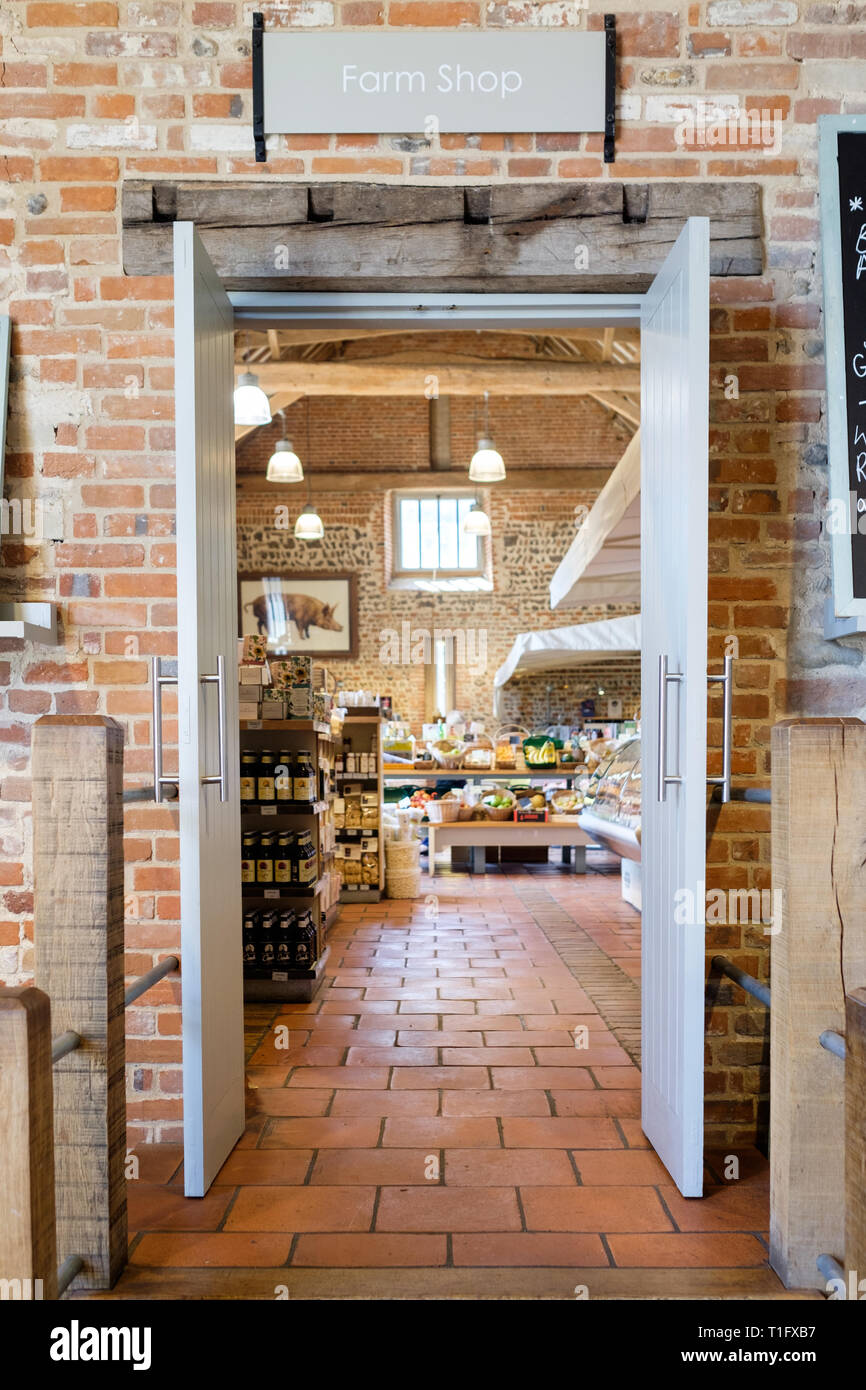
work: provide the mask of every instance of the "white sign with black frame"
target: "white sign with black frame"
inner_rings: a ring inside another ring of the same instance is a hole
[[[253,14],[253,120],[257,161],[266,160],[266,136],[283,133],[422,133],[431,139],[440,133],[539,132],[604,132],[604,162],[614,157],[615,17],[607,14],[603,31],[427,30],[308,33],[286,30],[265,31],[261,14]]]

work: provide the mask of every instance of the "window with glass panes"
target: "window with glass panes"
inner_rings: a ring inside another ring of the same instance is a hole
[[[476,501],[474,493],[448,495],[414,494],[398,494],[395,503],[397,570],[403,573],[418,573],[431,572],[465,574],[481,573],[483,556],[478,536],[465,534],[463,528],[466,517]]]

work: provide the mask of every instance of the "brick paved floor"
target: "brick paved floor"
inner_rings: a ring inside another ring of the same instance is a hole
[[[565,1269],[748,1270],[766,1266],[767,1168],[755,1152],[740,1154],[740,1178],[727,1182],[720,1164],[708,1162],[706,1198],[684,1201],[640,1132],[640,1075],[633,1060],[640,917],[620,900],[618,877],[596,873],[577,879],[553,867],[437,877],[435,898],[346,907],[331,934],[327,980],[312,1004],[248,1008],[250,1114],[246,1132],[204,1200],[185,1201],[176,1149],[143,1150],[141,1182],[129,1185],[132,1270],[325,1269],[477,1269],[481,1295],[487,1269],[555,1267]]]

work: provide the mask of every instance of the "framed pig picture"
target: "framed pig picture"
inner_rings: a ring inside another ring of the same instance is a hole
[[[357,656],[357,576],[353,574],[331,574],[326,571],[294,572],[283,574],[241,573],[238,577],[240,636],[255,632],[266,637],[268,654],[277,655],[299,652],[323,658],[353,658]]]

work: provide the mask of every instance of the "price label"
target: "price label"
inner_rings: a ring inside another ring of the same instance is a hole
[[[279,899],[281,895],[279,889],[265,889],[263,892],[263,897],[267,899]]]
[[[261,815],[277,815],[277,807],[274,805],[263,805],[260,809]]]

